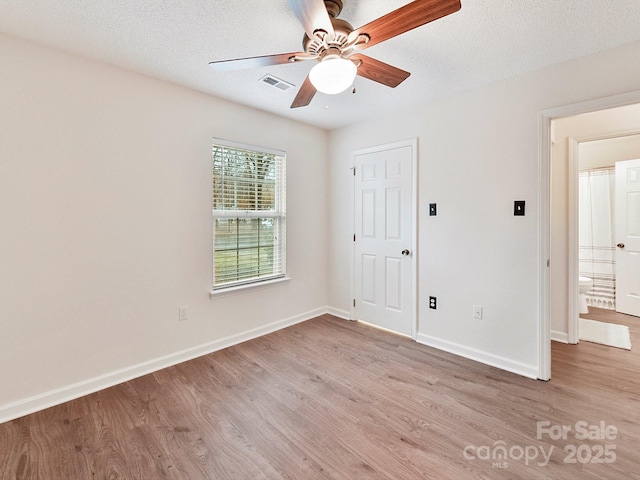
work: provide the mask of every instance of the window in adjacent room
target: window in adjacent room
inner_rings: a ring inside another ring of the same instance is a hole
[[[213,291],[226,288],[283,278],[286,272],[285,237],[285,153],[246,145],[214,140],[213,151],[213,194],[212,203],[213,225]]]

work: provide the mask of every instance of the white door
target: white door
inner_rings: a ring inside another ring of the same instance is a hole
[[[617,244],[616,253],[616,311],[640,317],[640,160],[616,162],[615,203],[615,236]]]
[[[414,305],[414,275],[415,263],[413,222],[414,214],[413,170],[416,152],[415,142],[406,142],[354,152],[354,210],[355,230],[354,253],[354,299],[355,318],[382,327],[407,335],[415,336]]]

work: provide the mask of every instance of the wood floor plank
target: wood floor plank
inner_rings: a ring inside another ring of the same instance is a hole
[[[628,351],[582,342],[578,345],[552,344],[552,381],[539,382],[420,345],[404,337],[326,315],[302,324],[187,362],[29,416],[0,425],[0,479],[183,479],[250,480],[457,479],[639,479],[640,449],[640,355],[636,350]],[[618,430],[615,440],[576,439],[576,421],[592,426],[605,422]],[[537,434],[537,421],[553,426],[570,425],[572,430],[564,439]],[[594,464],[590,458],[607,443],[614,447],[615,461]],[[640,322],[625,318],[630,324],[632,343],[640,345]],[[568,464],[571,445],[581,448],[581,460]],[[503,461],[489,457],[502,445],[510,456]],[[551,453],[543,465],[542,451]],[[611,314],[593,311],[594,316]]]
[[[34,478],[30,460],[30,425],[32,416],[28,416],[12,421],[0,425],[0,472],[7,472],[4,477],[19,480],[23,480]]]

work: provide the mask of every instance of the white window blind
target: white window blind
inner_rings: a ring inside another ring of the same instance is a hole
[[[214,266],[212,288],[216,289],[284,277],[286,270],[285,231],[285,153],[215,140],[213,147],[213,197],[212,201]]]

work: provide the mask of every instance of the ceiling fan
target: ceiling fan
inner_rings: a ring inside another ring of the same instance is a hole
[[[346,20],[337,18],[343,7],[343,0],[288,0],[292,9],[304,27],[303,52],[297,52],[210,62],[209,66],[220,72],[312,60],[318,61],[304,81],[290,108],[304,107],[310,103],[317,91],[331,94],[340,93],[352,85],[356,75],[366,78],[390,87],[395,87],[409,77],[410,73],[388,64],[364,55],[358,52],[396,36],[460,10],[461,6],[460,0],[415,0],[355,30]]]

